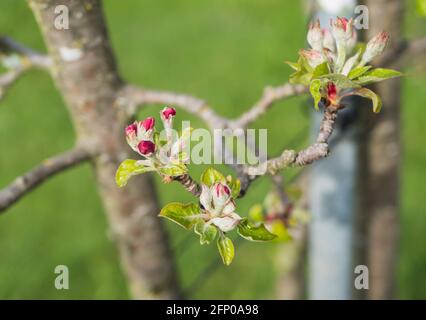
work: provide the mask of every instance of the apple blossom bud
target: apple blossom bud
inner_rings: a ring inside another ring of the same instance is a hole
[[[161,115],[163,119],[168,120],[172,117],[176,115],[176,111],[175,109],[170,107],[166,107],[161,111]]]
[[[214,213],[218,214],[221,213],[224,207],[230,199],[231,197],[231,192],[228,186],[219,182],[220,183],[215,183],[211,188],[212,198],[214,210]]]
[[[321,51],[323,48],[323,33],[320,26],[320,22],[321,21],[317,20],[316,21],[310,24],[309,29],[307,36],[307,40],[309,44],[313,49],[317,51]]]
[[[137,150],[137,146],[139,141],[137,135],[137,127],[136,123],[134,123],[129,125],[128,125],[125,130],[125,133],[127,142],[129,145],[133,150]]]
[[[313,50],[307,50],[303,49],[298,53],[304,57],[312,68],[314,68],[325,61],[325,59],[324,55],[317,51]]]
[[[138,149],[140,154],[147,156],[151,154],[155,151],[156,147],[155,145],[152,141],[146,140],[142,140],[138,145]]]
[[[155,124],[155,119],[153,117],[149,117],[144,120],[143,120],[141,124],[143,128],[147,131],[153,129]]]
[[[348,20],[347,18],[343,17],[338,17],[335,21],[331,21],[331,25],[334,38],[335,37],[336,41],[342,40],[346,42],[348,40],[352,37],[352,35],[353,27],[352,29],[353,19]]]
[[[323,36],[323,47],[333,52],[335,51],[335,41],[331,33],[328,29],[324,29],[322,30]]]
[[[386,32],[381,32],[368,42],[367,46],[362,59],[362,63],[365,64],[373,60],[374,58],[382,53],[386,47],[388,43],[389,39],[389,34]]]

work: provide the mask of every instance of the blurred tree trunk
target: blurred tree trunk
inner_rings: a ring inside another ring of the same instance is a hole
[[[397,79],[377,84],[373,89],[383,98],[383,107],[380,114],[374,115],[364,107],[361,124],[363,127],[361,141],[359,186],[360,190],[360,204],[359,213],[361,228],[360,236],[361,252],[358,263],[369,266],[370,286],[369,291],[359,292],[360,297],[375,299],[388,299],[393,298],[399,229],[400,157],[401,153],[400,136],[401,81]],[[368,40],[381,31],[389,31],[391,38],[391,50],[396,47],[402,36],[404,9],[404,2],[400,0],[366,0],[365,4],[369,7],[370,17],[370,28],[365,32]],[[376,65],[381,65],[380,58],[375,61]]]
[[[124,139],[123,128],[128,120],[120,106],[120,98],[118,93],[123,84],[118,73],[109,40],[100,0],[28,0],[41,29],[50,54],[54,60],[53,73],[55,83],[65,99],[75,127],[78,145],[88,145],[101,151],[100,156],[92,160],[101,197],[107,212],[112,234],[117,243],[130,288],[135,298],[177,298],[179,294],[172,255],[168,243],[167,236],[161,222],[157,217],[159,211],[152,176],[144,175],[132,180],[125,189],[119,189],[115,184],[115,172],[120,162],[128,156],[129,149]],[[58,30],[55,26],[55,7],[64,4],[69,8],[69,30]]]

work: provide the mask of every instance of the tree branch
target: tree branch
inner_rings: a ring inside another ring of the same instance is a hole
[[[86,149],[78,147],[74,149],[45,160],[41,164],[19,177],[18,177],[11,183],[0,191],[0,213],[7,209],[25,195],[31,191],[47,179],[52,176],[69,168],[88,160],[93,155],[86,150]]]
[[[284,150],[279,157],[270,159],[265,163],[255,166],[243,166],[239,168],[239,178],[241,181],[241,190],[240,197],[245,194],[251,182],[266,173],[274,175],[279,171],[287,167],[300,167],[308,165],[322,158],[326,157],[329,153],[329,146],[328,141],[333,131],[338,111],[341,107],[327,106],[324,111],[324,115],[316,141],[308,147],[298,152],[294,150]]]
[[[8,54],[12,53],[16,53],[26,58],[32,66],[44,69],[49,69],[52,64],[52,60],[48,55],[42,54],[27,47],[8,37],[0,37],[0,52]]]
[[[133,116],[136,112],[138,107],[149,104],[156,104],[169,105],[179,107],[186,111],[199,117],[208,125],[210,129],[223,128],[228,124],[226,119],[216,114],[212,108],[203,100],[193,96],[182,94],[165,91],[150,90],[131,85],[126,85],[118,95],[118,104],[126,108],[126,112],[129,116]]]
[[[21,56],[21,57],[13,67],[8,71],[0,76],[0,101],[4,98],[8,88],[15,82],[28,70],[32,67],[35,67],[43,69],[49,69],[52,63],[50,57],[39,53],[22,45],[8,37],[0,37],[0,59],[5,56],[15,53]]]
[[[273,87],[266,87],[261,98],[248,111],[244,113],[238,118],[229,122],[229,127],[234,129],[235,128],[246,128],[250,124],[257,120],[261,116],[275,103],[290,97],[296,96],[304,94],[308,92],[308,87],[301,85],[295,85],[287,83],[281,86]]]

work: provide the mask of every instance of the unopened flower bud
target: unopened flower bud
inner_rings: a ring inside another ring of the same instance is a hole
[[[365,64],[371,61],[377,56],[381,54],[384,50],[389,40],[389,34],[386,32],[381,32],[368,42],[367,46],[362,59],[362,63]]]
[[[307,40],[309,44],[313,49],[317,51],[321,51],[323,48],[323,33],[321,29],[319,20],[316,20],[316,21],[310,24],[309,29],[307,36]]]
[[[314,68],[325,61],[325,59],[324,55],[317,51],[313,50],[307,50],[303,49],[301,50],[300,51],[300,55],[302,55],[307,61],[312,68]]]
[[[163,119],[168,120],[172,117],[176,115],[176,111],[175,109],[170,107],[166,107],[161,111],[161,115]]]
[[[139,153],[143,155],[148,156],[154,152],[156,148],[155,144],[151,141],[147,140],[142,140],[138,145],[138,147]]]
[[[134,123],[129,125],[128,125],[125,130],[126,138],[127,142],[129,145],[133,150],[137,150],[137,146],[139,141],[137,135],[137,127],[136,123]]]
[[[331,33],[328,29],[324,29],[322,30],[323,36],[323,48],[325,48],[333,52],[335,51],[335,41],[332,34]]]
[[[215,183],[211,188],[213,205],[215,213],[221,213],[224,207],[230,199],[231,197],[231,192],[228,186],[219,182],[220,183]]]
[[[153,129],[155,124],[155,119],[153,117],[149,117],[144,120],[143,120],[141,124],[143,128],[147,131]]]
[[[335,20],[331,22],[332,29],[333,35],[337,42],[341,41],[345,43],[351,38],[353,34],[353,30],[352,26],[353,22],[353,19],[348,20],[347,18],[343,17],[339,17]]]

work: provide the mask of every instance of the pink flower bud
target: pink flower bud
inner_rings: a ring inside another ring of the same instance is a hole
[[[381,32],[368,42],[366,49],[363,56],[362,61],[365,64],[371,61],[377,56],[381,54],[385,49],[388,43],[389,39],[389,34],[386,32]]]
[[[342,43],[344,44],[352,38],[353,34],[353,30],[352,26],[353,22],[353,19],[348,20],[347,18],[343,17],[339,17],[335,20],[331,22],[332,29],[333,35],[336,40],[337,44]]]
[[[137,151],[137,146],[139,142],[139,140],[137,136],[137,131],[138,131],[136,122],[132,124],[128,125],[125,130],[126,140],[129,145],[133,150]]]
[[[153,129],[153,128],[155,124],[155,119],[153,117],[149,117],[144,120],[143,120],[141,124],[143,128],[147,131]]]
[[[216,186],[215,190],[217,198],[218,197],[220,197],[226,194],[226,195],[230,195],[230,191],[229,187],[220,183],[219,182]]]
[[[156,146],[155,145],[152,141],[146,140],[142,140],[138,145],[138,149],[141,155],[148,155],[152,154],[155,150]]]
[[[128,125],[125,130],[126,137],[130,137],[137,134],[137,126],[134,122],[133,124]]]
[[[307,50],[303,49],[298,53],[301,55],[306,59],[311,67],[314,68],[325,61],[325,59],[324,55],[319,52],[315,50]]]
[[[309,44],[313,49],[317,51],[321,51],[323,47],[323,33],[320,26],[320,22],[321,21],[317,20],[316,21],[310,24],[309,26],[309,30],[307,36],[307,40]]]
[[[161,112],[162,117],[167,120],[172,116],[175,116],[176,115],[176,111],[175,109],[170,107],[165,107],[167,108],[164,108]]]

